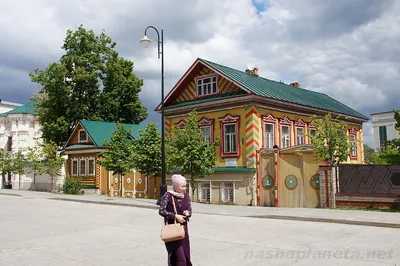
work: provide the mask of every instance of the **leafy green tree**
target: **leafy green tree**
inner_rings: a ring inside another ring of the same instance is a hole
[[[34,146],[29,147],[28,150],[26,157],[27,161],[28,162],[30,167],[29,168],[28,173],[32,173],[33,175],[33,190],[36,190],[37,186],[36,185],[36,177],[37,175],[41,175],[44,171],[43,166],[44,168],[43,159],[43,155],[42,148],[39,143],[40,142],[36,141]]]
[[[13,172],[12,156],[11,152],[4,152],[4,150],[2,149],[0,149],[0,174],[4,181],[5,176],[9,173]]]
[[[24,175],[25,173],[25,159],[21,151],[17,151],[19,152],[13,154],[12,157],[12,170],[11,172],[19,177],[19,190],[21,186],[21,175]]]
[[[147,177],[153,174],[155,187],[156,187],[156,177],[161,177],[162,167],[162,160],[161,147],[162,141],[160,132],[157,127],[155,123],[148,123],[144,131],[141,130],[139,134],[141,138],[133,140],[133,163],[136,169],[137,169]]]
[[[120,57],[115,49],[116,43],[103,32],[98,36],[91,30],[87,30],[81,25],[76,31],[68,30],[62,48],[65,52],[58,62],[53,62],[44,70],[36,69],[30,75],[32,81],[39,84],[41,88],[37,95],[33,98],[39,121],[42,127],[42,133],[45,142],[54,141],[58,146],[62,146],[68,138],[77,122],[82,119],[129,123],[139,123],[147,118],[147,110],[142,104],[138,96],[143,84],[133,73],[133,63]]]
[[[111,171],[115,174],[118,174],[120,178],[120,185],[122,180],[122,176],[128,173],[133,167],[134,156],[133,155],[133,139],[131,130],[124,127],[124,125],[117,123],[117,130],[111,134],[111,141],[104,141],[103,145],[107,148],[105,151],[98,155],[98,164],[104,166],[107,171]],[[122,186],[119,187],[122,189]]]
[[[347,134],[347,126],[344,122],[333,119],[330,113],[323,117],[312,116],[311,122],[315,127],[317,131],[316,136],[310,135],[310,140],[314,146],[314,150],[316,154],[318,159],[332,166],[337,166],[341,162],[347,161],[349,155],[350,147],[350,140]]]
[[[214,145],[201,141],[202,134],[197,122],[197,112],[194,110],[189,113],[189,117],[185,121],[185,125],[182,129],[176,126],[173,128],[169,137],[169,143],[167,151],[167,156],[169,164],[174,168],[180,168],[183,175],[190,177],[190,185],[192,189],[192,195],[195,191],[195,180],[199,178],[203,178],[213,172],[212,168],[214,167],[216,162],[214,150]]]
[[[43,151],[42,152],[44,161],[43,162],[43,172],[51,177],[51,190],[52,192],[55,188],[54,183],[54,178],[60,175],[61,173],[62,167],[65,163],[65,159],[63,158],[58,150],[58,147],[56,143],[52,141],[49,142],[44,144]]]
[[[376,154],[376,153],[373,148],[372,148],[366,144],[364,144],[364,162],[367,164],[371,164],[375,162],[373,162],[375,157],[374,155]]]

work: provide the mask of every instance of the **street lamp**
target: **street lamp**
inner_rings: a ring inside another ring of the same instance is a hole
[[[140,41],[140,42],[144,48],[148,47],[151,41],[147,36],[147,31],[150,27],[156,31],[158,39],[157,41],[158,43],[158,57],[159,59],[161,54],[161,124],[162,144],[162,174],[161,176],[162,180],[162,184],[160,190],[160,199],[167,191],[165,172],[165,148],[164,125],[164,60],[163,37],[163,30],[161,30],[161,39],[159,33],[157,29],[153,26],[149,26],[145,29],[144,36]],[[159,205],[159,200],[158,203]]]

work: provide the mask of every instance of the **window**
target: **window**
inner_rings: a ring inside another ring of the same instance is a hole
[[[86,176],[86,160],[85,158],[81,158],[79,161],[79,176]]]
[[[234,182],[221,182],[220,188],[221,196],[221,202],[226,203],[234,203],[235,199],[235,195],[234,190],[235,189]]]
[[[264,148],[273,148],[274,144],[274,124],[266,123],[264,125]]]
[[[200,128],[200,129],[202,133],[201,141],[203,142],[207,142],[211,144],[212,143],[211,136],[211,126],[203,126],[201,127]]]
[[[18,147],[22,149],[27,148],[28,146],[28,132],[18,132]]]
[[[282,134],[281,132],[282,145],[281,143],[282,148],[288,148],[290,145],[290,126],[282,125]]]
[[[218,92],[217,80],[217,76],[215,75],[213,76],[211,76],[200,78],[197,79],[197,96],[203,96],[211,94],[214,94]]]
[[[224,127],[224,153],[236,153],[237,151],[237,143],[236,128],[236,124],[234,123],[232,124],[225,124]]]
[[[86,142],[88,141],[87,134],[85,130],[81,129],[80,131],[79,129],[79,137],[78,142]]]
[[[239,131],[238,133],[239,125],[239,116],[234,117],[228,114],[225,117],[220,119],[221,123],[222,144],[221,149],[222,157],[235,157],[239,156]]]
[[[88,161],[88,176],[95,176],[95,159],[93,158],[89,158]]]
[[[309,132],[310,136],[311,136],[315,137],[316,135],[316,129],[314,128],[310,128]]]
[[[211,202],[211,186],[210,182],[199,182],[198,185],[198,201],[201,202]]]
[[[78,176],[78,159],[74,158],[73,160],[72,158],[72,176]]]
[[[387,130],[386,126],[379,126],[379,141],[380,149],[383,150],[385,148],[387,140]]]
[[[303,145],[305,143],[304,132],[304,128],[302,127],[296,127],[296,144],[299,145]]]
[[[209,120],[208,119],[203,117],[200,121],[199,124],[200,129],[202,134],[201,141],[203,142],[207,142],[210,144],[212,144],[214,140],[213,137],[213,133],[214,121],[213,119]]]
[[[350,137],[350,159],[357,159],[357,142],[356,137],[357,131],[353,128],[352,128],[349,133]]]

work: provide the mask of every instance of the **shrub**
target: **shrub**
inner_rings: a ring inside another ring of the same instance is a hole
[[[81,179],[67,176],[63,185],[62,186],[61,190],[64,194],[68,194],[79,195],[84,193],[83,188],[84,188],[84,184]]]

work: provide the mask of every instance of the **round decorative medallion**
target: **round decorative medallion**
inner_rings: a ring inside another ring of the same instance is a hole
[[[131,179],[129,178],[127,178],[126,182],[128,183],[126,184],[130,184],[131,183]]]
[[[138,181],[139,184],[143,183],[142,182],[142,178],[139,178]]]
[[[114,183],[118,183],[118,178],[115,178],[114,181]]]
[[[312,187],[316,189],[320,189],[320,183],[319,181],[320,177],[317,173],[316,175],[312,176],[310,182]]]
[[[290,175],[286,177],[285,182],[286,187],[291,190],[295,189],[297,186],[297,182],[298,184],[296,176],[292,175]]]
[[[143,197],[142,196],[142,193],[139,193],[139,198]]]
[[[273,187],[274,183],[274,181],[272,177],[273,176],[268,175],[264,176],[264,177],[262,181],[263,181],[263,186],[265,189],[269,189]]]

